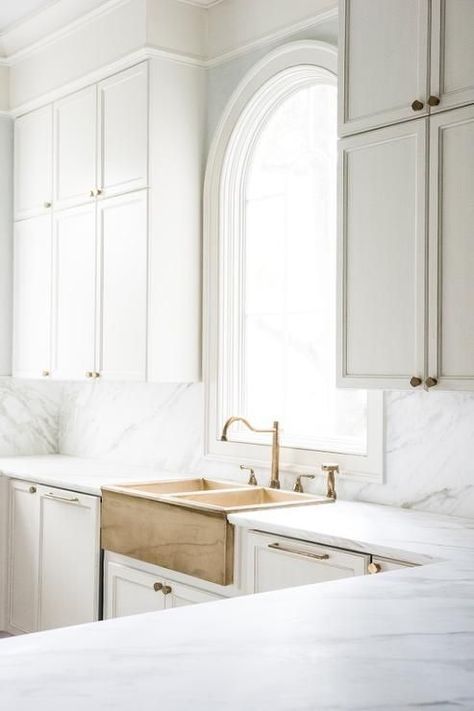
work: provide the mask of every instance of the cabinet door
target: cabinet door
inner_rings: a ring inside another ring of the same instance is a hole
[[[18,377],[31,377],[36,378],[49,373],[50,365],[51,280],[51,260],[52,256],[51,241],[51,217],[46,215],[19,222],[15,224],[14,247],[14,295],[13,374]]]
[[[430,120],[431,147],[430,164],[430,326],[429,375],[438,380],[439,386],[445,389],[474,390],[474,251],[473,246],[474,196],[474,105],[434,115]]]
[[[39,629],[47,629],[95,621],[98,617],[100,570],[100,555],[99,498],[74,492],[40,486],[40,517],[39,540],[40,559],[39,568]]]
[[[339,126],[341,136],[417,117],[427,112],[429,0],[343,0],[340,17],[340,32],[341,44],[340,65]],[[411,107],[414,101],[422,102],[421,110]]]
[[[431,95],[440,99],[440,103],[431,111],[437,111],[474,102],[474,2],[470,0],[433,0],[432,21],[431,74]]]
[[[52,196],[52,141],[53,129],[52,106],[49,105],[20,117],[15,121],[14,152],[14,168],[15,176],[14,185],[15,219],[22,219],[43,213],[51,208]]]
[[[88,205],[55,213],[54,220],[53,260],[54,274],[53,305],[53,340],[52,375],[59,378],[82,379],[95,368],[95,322],[96,300],[96,212],[95,205]]]
[[[378,387],[398,389],[409,388],[411,378],[424,378],[425,361],[426,208],[426,118],[342,140],[340,144],[339,226],[338,385],[362,388]]]
[[[16,631],[31,632],[37,630],[37,601],[38,559],[38,539],[39,517],[38,494],[36,486],[28,482],[12,480],[9,485],[9,529],[10,533],[9,548],[9,580],[10,584],[9,595],[8,625]]]
[[[99,154],[99,186],[104,197],[148,187],[148,65],[144,63],[113,76],[99,84],[99,113],[100,117]]]
[[[105,603],[104,618],[108,619],[112,618],[161,610],[165,609],[165,597],[162,592],[163,581],[150,573],[110,561],[106,563],[105,578]]]
[[[179,607],[213,601],[220,599],[218,596],[211,594],[188,585],[169,580],[164,581],[165,603],[166,609]]]
[[[249,588],[248,592],[263,592],[303,585],[340,579],[365,574],[371,556],[343,551],[316,544],[260,533],[250,532],[248,538],[248,564],[249,568],[247,577]]]
[[[94,194],[97,184],[96,173],[97,159],[97,89],[95,85],[66,97],[54,105],[54,207],[58,209],[88,202],[95,199]]]
[[[148,270],[147,191],[141,191],[99,202],[98,209],[100,252],[100,312],[98,361],[101,374],[104,378],[120,380],[144,380],[146,375],[147,293]]]

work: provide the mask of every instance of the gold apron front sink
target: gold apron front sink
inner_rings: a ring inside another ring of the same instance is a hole
[[[332,502],[328,498],[259,487],[238,485],[234,482],[223,482],[201,478],[127,484],[103,487],[102,492],[101,542],[102,548],[224,586],[232,584],[234,567],[234,526],[228,522],[227,516],[230,512]]]

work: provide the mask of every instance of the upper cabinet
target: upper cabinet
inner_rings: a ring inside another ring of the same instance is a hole
[[[341,136],[427,115],[431,112],[465,104],[474,100],[474,44],[472,40],[474,21],[474,3],[469,0],[341,0],[340,33],[342,50],[340,58],[340,77],[339,126]]]
[[[129,68],[17,119],[15,146],[16,218],[15,320],[15,355],[13,372],[14,376],[77,379],[150,380],[164,382],[190,382],[200,378],[200,323],[201,213],[205,102],[204,69],[153,58]]]
[[[18,118],[15,124],[14,149],[14,210],[16,219],[22,219],[46,213],[50,210],[52,201],[52,153],[53,131],[53,113],[52,106],[47,106]]]

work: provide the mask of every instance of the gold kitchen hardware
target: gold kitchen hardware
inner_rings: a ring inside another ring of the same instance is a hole
[[[335,474],[339,472],[339,464],[321,464],[321,470],[327,473],[327,497],[335,501],[337,497],[336,493],[335,482]]]
[[[71,497],[61,496],[48,491],[48,493],[44,495],[46,499],[47,498],[67,503],[77,503],[81,500],[77,497]]]
[[[97,379],[101,377],[101,373],[96,371],[94,372],[93,372],[91,376],[93,379]]]
[[[225,422],[221,437],[221,441],[228,442],[227,433],[230,426],[236,422],[240,422],[253,432],[260,433],[265,433],[272,434],[272,455],[270,487],[276,489],[280,489],[279,472],[280,444],[279,441],[279,422],[274,420],[272,429],[258,429],[253,427],[245,418],[238,416],[232,416]]]
[[[95,190],[93,189],[92,188],[89,192],[89,197],[93,198],[94,196],[95,198]]]
[[[50,371],[46,369],[42,371],[42,376],[45,377],[49,377],[50,373]]]
[[[30,494],[32,494],[36,493],[37,489],[35,486],[30,486],[28,490]]]
[[[102,195],[103,191],[101,188],[97,188],[96,191],[96,196],[98,196]]]
[[[155,582],[153,586],[154,591],[158,592],[163,590],[163,584],[159,582]]]
[[[44,208],[51,208],[52,204],[51,202],[47,201],[46,200],[43,204]]]
[[[381,565],[377,563],[373,562],[370,562],[368,566],[368,572],[371,574],[376,574],[380,572],[381,570]]]
[[[417,99],[416,101],[415,99],[411,105],[412,110],[415,111],[421,111],[424,107],[424,103],[421,101]]]
[[[91,371],[86,371],[85,373],[85,377],[91,379],[89,378],[93,378],[93,372]]]
[[[440,103],[440,98],[436,96],[430,96],[427,102],[429,106],[434,107],[439,105]]]
[[[291,546],[283,545],[277,542],[268,545],[268,548],[309,558],[319,560],[328,560],[330,556],[327,553],[321,554],[314,553],[303,549],[299,549]]]
[[[255,472],[253,468],[245,465],[240,464],[240,469],[243,471],[249,471],[249,474],[248,485],[257,486],[258,484],[255,474]]]
[[[437,379],[432,377],[428,377],[425,382],[427,388],[431,388],[437,385],[438,384],[438,380]]]
[[[410,381],[410,383],[411,387],[415,388],[420,386],[422,383],[423,382],[422,379],[416,376],[413,376]]]
[[[303,478],[314,479],[316,475],[306,474],[302,474],[297,476],[293,490],[294,492],[303,493],[304,491],[301,479]]]
[[[171,594],[172,590],[171,586],[167,585],[164,585],[162,589],[162,593],[165,595]]]

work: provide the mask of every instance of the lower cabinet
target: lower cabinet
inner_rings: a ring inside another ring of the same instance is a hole
[[[247,563],[246,580],[247,593],[263,592],[362,575],[367,573],[371,555],[345,551],[323,545],[252,531],[248,533],[246,556]]]
[[[99,616],[100,562],[100,501],[97,497],[12,479],[10,485],[9,597],[8,614],[8,628],[14,632],[29,632],[95,621]]]
[[[156,611],[211,601],[220,599],[220,596],[208,592],[154,573],[135,567],[111,561],[105,561],[105,582],[104,619]],[[141,565],[137,560],[136,565]]]

